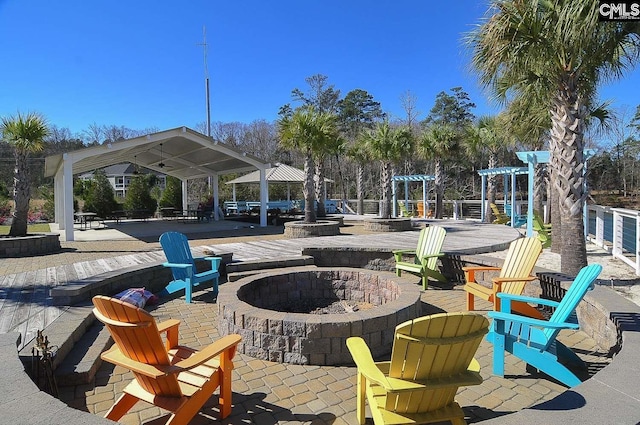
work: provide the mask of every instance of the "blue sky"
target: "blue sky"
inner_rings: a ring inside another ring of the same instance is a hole
[[[134,129],[152,128],[166,129],[185,125],[193,128],[206,119],[202,38],[204,25],[207,32],[212,121],[250,122],[257,119],[276,120],[279,107],[291,101],[292,88],[308,89],[304,78],[323,73],[342,95],[357,88],[369,91],[391,116],[404,116],[400,97],[409,90],[417,100],[417,108],[425,117],[439,92],[461,85],[477,105],[476,115],[496,111],[475,81],[461,37],[478,23],[486,9],[486,1],[433,2],[422,0],[401,0],[394,2],[375,0],[248,0],[244,1],[192,0],[182,2],[162,0],[108,1],[67,0],[58,2],[38,0],[0,0],[0,117],[26,111],[39,111],[53,124],[77,134],[92,124],[125,126]],[[639,103],[640,71],[636,70],[622,81],[603,90],[602,97],[615,100],[615,106],[625,105],[634,109]]]

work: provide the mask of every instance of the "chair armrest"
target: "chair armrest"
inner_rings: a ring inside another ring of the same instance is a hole
[[[495,320],[500,320],[520,323],[531,326],[535,326],[543,328],[562,329],[579,329],[579,324],[568,322],[551,322],[544,320],[536,319],[515,314],[492,311],[488,311],[488,315]]]
[[[484,266],[466,266],[461,269],[464,271],[500,271],[502,267]]]
[[[240,335],[236,334],[232,334],[223,337],[187,358],[175,364],[175,367],[182,370],[189,370],[204,363],[226,351],[231,349],[233,350],[230,356],[229,361],[235,353],[235,349],[237,345],[242,339]]]
[[[166,333],[166,339],[167,337],[166,346],[167,351],[174,348],[178,345],[178,340],[179,332],[178,328],[180,324],[180,320],[174,319],[169,319],[162,322],[157,325],[159,333]]]
[[[385,389],[390,393],[396,393],[409,392],[419,390],[431,390],[443,388],[460,387],[464,386],[477,385],[481,384],[484,381],[479,372],[472,370],[468,370],[460,374],[442,378],[437,378],[426,381],[417,381],[405,380],[397,378],[388,378],[389,386]]]
[[[540,298],[521,295],[511,294],[499,292],[497,293],[497,297],[503,300],[520,301],[518,302],[534,303],[553,307],[557,307],[559,304],[559,302],[551,300]]]
[[[165,262],[161,264],[165,267],[174,268],[180,268],[185,269],[190,268],[193,266],[191,264],[175,263],[174,263]]]
[[[177,328],[181,322],[179,321],[181,320],[173,319],[169,319],[164,321],[157,324],[158,331],[162,333],[162,332],[166,332],[175,327]]]
[[[125,356],[119,349],[116,344],[112,346],[112,347],[101,354],[102,359],[110,363],[123,367],[132,371],[132,372],[139,373],[154,379],[173,373],[173,366],[169,365],[151,365],[133,360]]]
[[[435,254],[429,254],[421,256],[421,258],[427,258],[438,257],[442,257],[446,255],[445,253],[437,253]]]
[[[349,337],[346,342],[348,348],[356,364],[358,372],[370,380],[388,389],[389,386],[387,378],[376,365],[373,359],[369,348],[363,339],[359,337]]]
[[[222,261],[222,257],[204,257],[204,260],[210,261],[211,263],[211,270],[218,270]]]
[[[499,271],[502,269],[498,267],[488,266],[466,266],[462,268],[462,269],[465,274],[465,282],[475,282],[475,273],[479,271]]]
[[[398,262],[402,260],[403,255],[415,255],[417,251],[413,250],[405,249],[403,250],[393,250],[392,252],[394,256],[395,261]]]
[[[502,284],[506,282],[518,282],[525,281],[529,282],[537,279],[537,277],[528,276],[530,277],[497,277],[492,279],[493,285],[493,289],[494,293],[501,292]]]

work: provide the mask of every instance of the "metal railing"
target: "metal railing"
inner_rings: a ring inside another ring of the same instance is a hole
[[[640,276],[640,253],[638,250],[640,230],[640,211],[621,208],[615,208],[606,206],[590,205],[588,208],[589,213],[588,240],[592,243],[610,252],[615,258],[619,259],[634,269],[636,274]]]

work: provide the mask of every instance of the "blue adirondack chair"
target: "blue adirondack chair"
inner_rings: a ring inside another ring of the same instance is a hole
[[[493,374],[504,377],[504,368],[505,352],[509,352],[523,361],[569,387],[577,386],[582,381],[564,365],[571,364],[584,368],[584,362],[570,349],[555,339],[561,329],[579,329],[575,311],[587,291],[593,288],[593,283],[602,270],[602,266],[597,263],[583,267],[560,302],[523,296],[501,293],[497,293],[501,300],[501,312],[488,312],[489,317],[494,319],[487,339],[494,344],[493,363]],[[530,318],[510,313],[511,300],[535,303],[555,307],[555,311],[548,321]]]
[[[221,261],[221,257],[198,257],[194,258],[191,253],[187,238],[184,234],[177,232],[166,232],[161,235],[159,240],[168,261],[162,265],[171,268],[174,280],[170,282],[161,293],[161,295],[168,295],[184,289],[186,302],[191,304],[193,287],[198,285],[204,282],[213,281],[213,291],[216,296],[218,292],[219,268]],[[207,260],[211,262],[211,269],[198,273],[195,264],[195,260]]]
[[[513,218],[514,226],[512,227],[520,227],[527,223],[527,216],[525,215],[520,215],[516,214]],[[504,208],[506,217],[507,215],[509,219],[509,221],[506,225],[511,225],[512,213],[512,208],[511,204],[509,204],[505,203]]]

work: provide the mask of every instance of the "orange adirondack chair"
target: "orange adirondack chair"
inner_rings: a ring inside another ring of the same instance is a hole
[[[93,298],[95,316],[106,325],[115,342],[113,347],[102,353],[101,358],[106,361],[133,371],[135,379],[124,388],[124,393],[104,416],[116,422],[140,400],[142,400],[173,413],[165,424],[187,424],[198,412],[216,388],[220,387],[220,419],[227,417],[231,411],[231,377],[233,366],[233,359],[237,346],[241,339],[240,335],[229,335],[222,338],[199,351],[178,345],[178,320],[173,319],[157,324],[154,318],[146,311],[114,298],[103,296],[97,296]],[[161,333],[166,333],[166,342],[161,338]]]
[[[368,400],[375,425],[421,424],[448,421],[454,424],[465,424],[464,413],[454,398],[459,387],[481,384],[480,365],[474,357],[484,335],[488,332],[489,322],[486,317],[473,313],[458,312],[437,314],[408,321],[397,326],[390,362],[375,362],[367,345],[361,337],[348,337],[347,346],[357,366],[357,416],[359,424],[365,424],[365,401]]]
[[[526,283],[537,279],[531,275],[534,266],[542,251],[542,246],[538,238],[526,237],[515,240],[511,243],[502,267],[475,266],[463,268],[466,283],[463,288],[467,293],[467,310],[471,311],[475,309],[475,296],[479,297],[493,303],[495,312],[500,310],[500,299],[495,295],[500,292],[516,295],[521,295],[524,290]],[[512,305],[512,311],[531,317],[544,319],[540,312],[528,304],[519,302]],[[475,273],[481,271],[500,271],[499,276],[492,279],[492,287],[487,287],[477,282]]]

